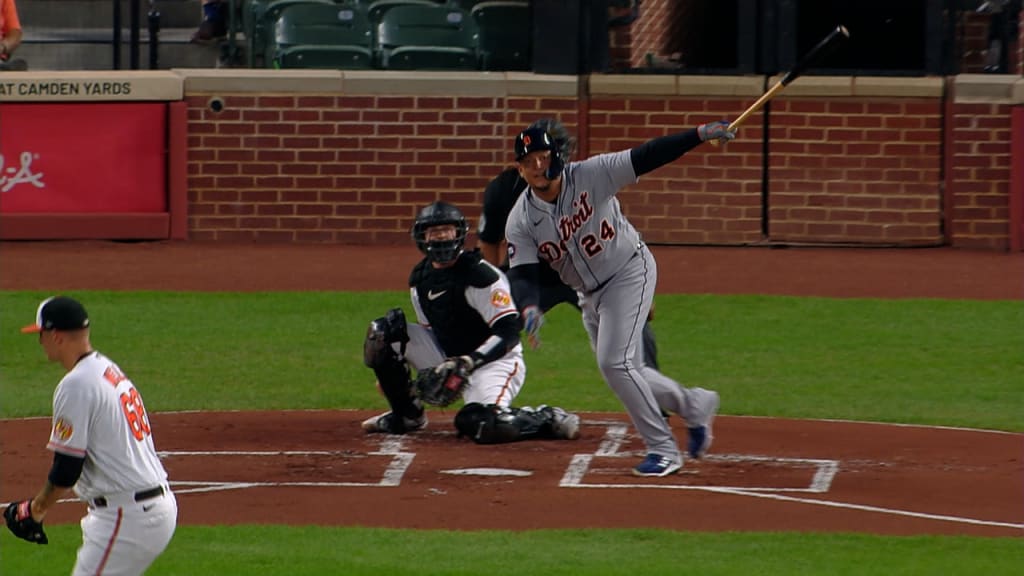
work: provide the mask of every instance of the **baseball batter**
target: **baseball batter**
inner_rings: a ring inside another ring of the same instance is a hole
[[[478,245],[483,258],[506,271],[508,267],[505,233],[508,216],[516,201],[527,186],[516,168],[509,168],[493,179],[485,189],[482,211],[478,229]],[[541,263],[538,274],[539,292],[539,305],[537,309],[519,310],[526,321],[532,316],[545,314],[556,305],[563,302],[568,303],[579,310],[579,294],[562,282],[557,273],[545,263]],[[557,119],[545,118],[534,122],[530,127],[543,129],[553,140],[563,161],[568,161],[575,147],[575,139]],[[642,332],[642,346],[645,362],[650,366],[658,369],[656,341],[649,322],[645,322]],[[534,347],[539,346],[539,340],[535,337],[530,340]],[[513,292],[513,298],[519,301],[519,296]]]
[[[62,364],[67,371],[54,393],[52,428],[47,448],[55,453],[46,484],[33,499],[10,505],[21,512],[4,512],[9,524],[34,527],[36,536],[32,541],[45,544],[41,523],[50,508],[71,489],[88,505],[88,512],[81,522],[83,542],[78,551],[73,576],[141,575],[168,545],[176,528],[177,503],[168,483],[167,474],[155,450],[151,425],[139,391],[117,364],[92,348],[89,338],[89,318],[83,306],[71,297],[57,296],[43,301],[37,311],[36,322],[22,329],[23,333],[37,333],[48,360]]]
[[[515,138],[515,155],[520,176],[529,184],[529,189],[519,197],[509,216],[506,227],[510,273],[517,294],[523,294],[523,309],[537,302],[537,272],[542,259],[558,272],[561,280],[582,294],[582,319],[604,379],[623,404],[647,448],[647,457],[632,470],[638,476],[665,476],[679,471],[684,461],[667,421],[661,417],[659,405],[684,417],[689,429],[688,453],[696,459],[706,452],[712,440],[711,423],[720,403],[716,392],[699,388],[687,389],[644,363],[643,355],[638,353],[641,329],[651,307],[657,281],[657,264],[637,232],[622,213],[615,193],[641,176],[676,159],[706,140],[726,142],[735,137],[725,122],[714,122],[677,134],[653,139],[632,149],[599,155],[580,162],[566,162],[550,133],[535,127],[527,128]]]

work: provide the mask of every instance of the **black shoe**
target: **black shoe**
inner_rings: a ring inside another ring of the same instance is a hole
[[[200,24],[198,29],[193,35],[191,39],[191,43],[208,44],[226,38],[227,34],[227,25],[223,20],[217,19],[204,19]]]

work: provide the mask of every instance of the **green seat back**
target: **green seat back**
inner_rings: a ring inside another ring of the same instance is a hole
[[[377,49],[381,68],[396,69],[474,70],[479,69],[476,25],[468,13],[454,6],[407,5],[392,8],[385,13],[377,28]]]
[[[269,65],[269,56],[266,52],[273,35],[273,25],[283,9],[298,4],[333,4],[332,0],[272,0],[268,1],[258,0],[251,4],[252,31],[246,31],[251,58],[254,64],[264,63]]]
[[[478,28],[482,68],[486,70],[531,70],[531,18],[529,5],[526,1],[506,0],[493,0],[477,3],[470,13]]]
[[[371,68],[373,64],[373,54],[371,44],[371,28],[365,12],[355,5],[315,4],[296,4],[282,10],[276,23],[271,51],[273,66],[281,68]]]

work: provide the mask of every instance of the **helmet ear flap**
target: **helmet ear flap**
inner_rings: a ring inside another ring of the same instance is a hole
[[[560,175],[564,166],[564,161],[558,148],[556,147],[550,151],[550,164],[544,176],[549,180],[553,180]]]

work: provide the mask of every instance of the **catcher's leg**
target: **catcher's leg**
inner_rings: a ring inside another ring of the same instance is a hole
[[[422,403],[415,397],[407,364],[394,349],[393,344],[398,344],[401,350],[408,341],[405,319],[401,309],[394,309],[386,316],[372,321],[368,329],[364,347],[364,363],[374,371],[379,385],[392,410],[391,417],[384,415],[374,421],[383,423],[389,432],[399,434],[406,432],[408,422],[417,423],[423,419],[424,413]],[[363,428],[368,429],[365,422]]]
[[[540,406],[536,410],[528,407],[520,408],[507,408],[492,404],[485,405],[476,402],[467,404],[455,415],[455,425],[460,435],[468,436],[477,444],[491,444],[506,443],[535,438],[558,439],[574,439],[579,437],[579,416],[567,413],[559,408]]]

